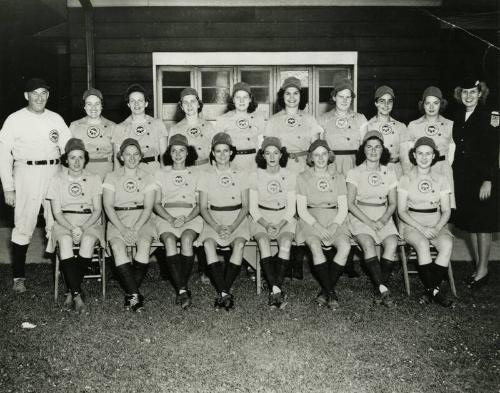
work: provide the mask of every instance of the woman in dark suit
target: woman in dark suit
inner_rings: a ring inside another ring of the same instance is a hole
[[[453,133],[455,142],[457,147],[453,167],[456,192],[457,209],[454,216],[455,225],[469,233],[476,266],[470,282],[470,288],[477,289],[486,284],[488,277],[488,261],[490,253],[492,238],[492,233],[499,231],[499,184],[498,147],[499,123],[498,112],[488,111],[484,106],[489,90],[485,83],[476,78],[467,77],[463,80],[455,90],[455,99],[462,105],[454,121]]]

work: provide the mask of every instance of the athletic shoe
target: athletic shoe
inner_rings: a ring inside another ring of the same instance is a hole
[[[190,291],[186,291],[181,294],[178,295],[179,299],[179,303],[182,309],[186,310],[187,309],[192,305],[191,295]]]
[[[387,290],[380,295],[381,301],[382,304],[388,308],[390,308],[394,306],[395,305],[389,290]]]
[[[26,292],[25,282],[25,278],[14,278],[13,283],[13,291],[16,293],[22,293]]]
[[[323,292],[319,292],[315,300],[318,305],[318,306],[323,307],[330,308],[329,301],[329,297],[323,294]]]
[[[337,295],[335,291],[335,290],[332,289],[329,297],[328,304],[330,308],[335,309],[339,308],[338,296]]]
[[[144,307],[144,298],[142,295],[138,294],[132,294],[130,300],[130,309],[135,312],[141,312]]]
[[[438,304],[442,306],[447,308],[452,306],[453,302],[446,297],[439,289],[438,287],[433,290],[432,297],[433,301]]]
[[[226,294],[221,297],[221,305],[226,309],[224,310],[228,311],[234,307],[234,296],[230,294]]]

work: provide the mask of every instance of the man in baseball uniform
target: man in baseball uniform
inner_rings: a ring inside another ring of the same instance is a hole
[[[27,81],[24,92],[24,96],[28,103],[26,107],[11,114],[6,120],[0,132],[0,175],[6,204],[14,208],[14,227],[11,238],[13,254],[12,265],[14,282],[13,289],[17,294],[26,291],[24,283],[25,277],[25,263],[27,250],[37,222],[40,206],[44,203],[49,181],[60,169],[60,155],[71,135],[69,130],[61,116],[45,108],[49,95],[49,87],[45,81],[36,77]],[[50,210],[44,209],[44,215],[46,222],[50,222],[47,216]]]

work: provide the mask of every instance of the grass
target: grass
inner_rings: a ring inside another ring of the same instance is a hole
[[[416,277],[412,278],[413,295],[409,298],[404,294],[400,275],[396,275],[393,291],[398,305],[393,309],[372,305],[369,281],[364,277],[354,280],[342,278],[338,287],[342,308],[336,311],[317,308],[312,302],[318,286],[312,279],[288,283],[289,305],[283,310],[268,310],[266,294],[257,297],[253,284],[242,274],[235,285],[236,308],[230,312],[215,311],[212,306],[214,290],[202,284],[195,272],[191,284],[195,306],[185,313],[175,304],[170,284],[160,281],[157,265],[153,264],[143,287],[146,298],[146,311],[138,314],[122,311],[122,293],[115,281],[109,281],[107,300],[99,298],[99,284],[94,281],[85,285],[91,312],[89,316],[78,316],[53,303],[50,265],[28,265],[28,292],[17,296],[12,293],[9,266],[0,266],[0,326],[0,392],[352,392],[500,392],[499,335],[500,265],[492,264],[490,285],[472,297],[462,282],[468,273],[464,263],[454,263],[458,294],[454,309],[444,309],[435,305],[420,306],[416,296],[421,287]],[[21,323],[27,321],[36,324],[35,329],[21,329]]]

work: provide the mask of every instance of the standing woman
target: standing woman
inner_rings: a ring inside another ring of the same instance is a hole
[[[365,263],[375,290],[375,300],[390,308],[393,304],[387,284],[388,279],[395,263],[398,240],[398,233],[392,217],[396,209],[397,199],[396,190],[397,182],[396,173],[386,166],[390,158],[390,153],[384,145],[384,139],[381,133],[377,131],[370,131],[365,134],[362,144],[359,148],[356,160],[357,166],[349,171],[347,176],[348,204],[350,213],[350,230],[363,251]],[[382,257],[379,261],[376,248],[377,244],[383,248]]]
[[[282,289],[285,273],[289,264],[291,245],[295,233],[296,221],[294,217],[296,210],[296,175],[285,168],[288,160],[288,154],[285,147],[281,146],[281,141],[275,137],[267,137],[263,142],[261,147],[257,153],[256,161],[258,169],[250,175],[250,213],[253,219],[250,223],[251,233],[259,245],[261,266],[270,289],[268,305],[274,308],[282,308],[286,305],[284,293]],[[277,240],[278,246],[278,255],[271,256],[270,240]]]
[[[297,207],[300,219],[296,236],[297,243],[307,243],[312,253],[315,277],[320,282],[321,290],[316,299],[318,305],[333,308],[338,308],[338,299],[335,289],[336,284],[344,269],[351,248],[348,231],[344,223],[348,210],[345,180],[344,175],[333,172],[328,166],[334,161],[335,156],[325,140],[316,140],[310,146],[307,160],[309,168],[300,175],[297,180]],[[325,255],[322,246],[334,246],[336,250],[336,255]]]
[[[199,239],[204,245],[207,258],[208,270],[218,293],[214,306],[228,310],[234,306],[234,298],[230,291],[233,283],[240,271],[245,243],[250,237],[248,221],[246,217],[248,213],[248,191],[247,174],[232,167],[231,163],[235,155],[235,150],[229,135],[225,133],[217,133],[213,138],[210,159],[216,163],[201,174],[198,184],[201,214],[206,221]],[[232,246],[232,252],[229,262],[226,267],[219,261],[217,253],[217,246]]]
[[[82,313],[87,312],[87,308],[83,301],[81,285],[86,269],[91,262],[94,246],[98,240],[103,247],[105,243],[103,226],[101,222],[102,196],[101,180],[99,176],[86,171],[85,167],[89,161],[89,155],[82,140],[73,138],[66,143],[65,152],[61,158],[62,164],[65,168],[59,172],[51,180],[46,198],[50,201],[52,210],[55,220],[52,230],[51,236],[59,246],[59,253],[61,260],[61,268],[69,292],[66,297],[65,306],[74,307],[75,312]],[[75,258],[73,250],[73,244],[79,244],[79,255]]]
[[[156,172],[155,177],[157,187],[154,210],[158,216],[156,220],[156,229],[161,241],[165,245],[166,255],[166,262],[169,273],[177,294],[177,301],[184,310],[191,306],[191,294],[188,288],[188,283],[194,261],[193,250],[193,242],[201,231],[203,226],[203,220],[199,213],[198,198],[196,192],[197,174],[191,167],[197,159],[197,154],[195,148],[188,145],[187,138],[183,135],[177,134],[170,138],[168,147],[164,157],[165,167]],[[179,239],[181,246],[180,255],[177,251],[177,243]]]
[[[259,143],[259,137],[263,134],[265,125],[267,120],[264,116],[256,111],[258,105],[252,95],[250,86],[247,83],[239,82],[234,85],[232,97],[228,107],[228,112],[218,118],[215,125],[217,132],[224,132],[229,134],[237,150],[233,164],[244,170],[255,169],[255,156]]]
[[[125,100],[132,114],[116,127],[113,136],[113,142],[115,147],[115,151],[118,151],[120,146],[126,138],[132,138],[137,140],[143,155],[140,167],[151,175],[162,166],[161,157],[166,150],[168,133],[166,128],[162,120],[153,118],[145,113],[149,103],[146,91],[140,84],[134,84],[128,87],[125,96]],[[120,166],[117,159],[115,162],[115,169]]]
[[[451,200],[451,207],[453,210],[456,206],[454,192],[454,187],[452,167],[456,146],[453,140],[453,121],[444,118],[441,114],[445,109],[447,105],[447,101],[443,97],[441,90],[433,85],[424,90],[422,98],[418,105],[420,111],[424,114],[420,118],[409,123],[408,128],[407,137],[403,141],[401,154],[407,156],[409,151],[420,137],[426,136],[433,139],[439,151],[438,161],[431,169],[443,175],[447,178],[452,189]],[[405,169],[408,173],[409,167]]]
[[[398,213],[401,220],[400,227],[401,236],[416,250],[421,278],[425,288],[425,296],[422,301],[431,300],[445,307],[449,307],[452,303],[440,290],[440,283],[446,279],[453,246],[453,237],[447,227],[451,212],[450,205],[450,197],[451,189],[447,179],[443,175],[431,171],[431,167],[436,163],[439,156],[439,152],[433,140],[428,137],[421,137],[416,142],[414,147],[410,152],[410,161],[415,167],[407,174],[401,177],[397,188],[398,200]],[[438,254],[433,263],[430,251],[430,244],[436,247]]]
[[[149,261],[150,246],[155,235],[155,228],[151,217],[155,196],[155,186],[153,176],[141,169],[140,164],[143,157],[138,140],[131,138],[126,138],[121,145],[118,154],[118,159],[122,167],[108,174],[103,182],[103,205],[109,221],[107,229],[107,238],[114,255],[117,275],[125,292],[125,307],[134,311],[140,311],[144,305],[144,299],[138,290],[146,274]],[[137,247],[133,265],[129,260],[126,247],[135,245]]]
[[[84,108],[86,116],[78,120],[72,122],[69,127],[73,137],[81,139],[85,144],[89,157],[89,162],[86,167],[86,170],[99,175],[103,180],[107,174],[113,170],[114,160],[113,146],[112,141],[115,123],[103,117],[102,112],[103,96],[100,90],[94,88],[90,88],[83,93]]]
[[[407,131],[407,126],[391,117],[391,113],[393,108],[395,96],[393,89],[388,86],[380,86],[375,93],[375,106],[377,110],[377,114],[361,127],[361,133],[362,137],[366,132],[374,130],[380,131],[384,138],[384,144],[390,152],[390,160],[387,166],[395,172],[397,177],[400,178],[403,172],[400,160],[400,146],[402,138],[404,138]],[[408,159],[401,157],[402,159]]]
[[[473,254],[476,265],[474,273],[469,285],[473,289],[477,289],[488,282],[488,263],[491,249],[492,233],[500,231],[498,152],[499,154],[499,112],[490,112],[484,106],[489,90],[486,84],[478,79],[469,77],[464,79],[455,90],[455,97],[462,105],[455,118],[453,131],[457,144],[457,151],[453,165],[456,187],[457,209],[454,216],[454,224],[469,233],[473,249]]]

